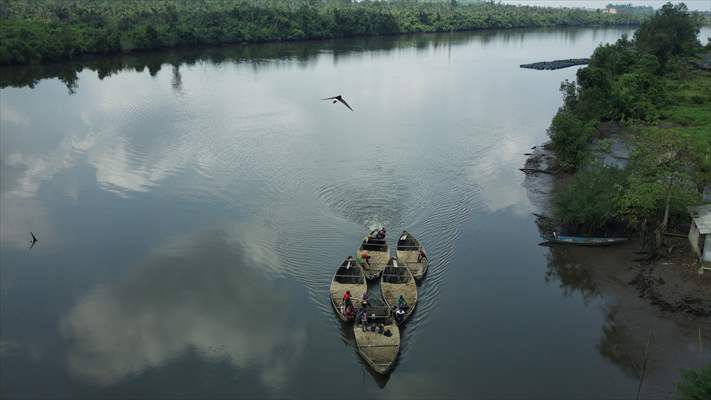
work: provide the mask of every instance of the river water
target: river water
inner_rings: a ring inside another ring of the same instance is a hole
[[[614,41],[631,28],[494,31],[247,46],[158,53],[25,68],[2,69],[1,112],[0,394],[4,397],[182,397],[417,398],[449,397],[560,398],[631,398],[636,394],[639,377],[617,350],[639,345],[620,339],[612,318],[618,299],[590,286],[587,276],[562,275],[555,263],[571,261],[538,244],[541,240],[531,212],[537,211],[522,184],[523,153],[546,140],[546,129],[561,102],[559,82],[574,78],[576,69],[537,71],[518,68],[521,63],[588,56],[598,44]],[[336,265],[355,250],[367,229],[384,224],[392,236],[406,228],[426,245],[432,264],[419,292],[420,303],[404,330],[400,358],[391,376],[383,378],[371,373],[356,353],[350,327],[337,321],[328,299],[328,286]],[[673,357],[659,361],[645,383],[643,395],[667,397],[681,368],[701,365],[710,354],[696,347],[695,325],[679,327],[649,310],[652,322],[666,326],[666,348]],[[342,93],[355,111],[319,99]],[[40,241],[28,251],[30,230]]]

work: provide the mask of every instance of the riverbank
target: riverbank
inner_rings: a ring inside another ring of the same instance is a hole
[[[667,246],[663,257],[645,261],[639,251],[643,244],[637,238],[628,243],[616,246],[593,248],[559,245],[551,245],[546,280],[556,282],[565,293],[578,293],[586,303],[601,297],[606,321],[598,347],[601,355],[618,365],[642,383],[643,398],[672,398],[675,394],[679,370],[701,367],[708,364],[707,350],[711,341],[711,273],[700,275],[687,239],[671,237],[665,241]],[[536,221],[542,236],[557,227],[553,215],[553,196],[575,176],[562,170],[549,145],[534,146],[528,154],[524,167],[549,172],[526,174],[523,185],[539,216]],[[676,340],[681,337],[686,338],[687,347],[682,357]]]
[[[644,17],[639,15],[611,14],[591,10],[508,5],[485,2],[473,4],[406,2],[387,2],[297,1],[275,0],[266,1],[248,0],[203,3],[160,0],[137,2],[58,3],[46,1],[27,2],[8,0],[0,8],[3,23],[0,27],[0,64],[32,64],[75,59],[84,55],[125,53],[170,48],[246,43],[254,43],[434,32],[466,31],[508,28],[638,25]]]
[[[596,287],[611,280],[619,283],[612,292],[620,299],[639,298],[674,320],[689,320],[711,322],[711,273],[699,274],[697,265],[687,238],[665,237],[665,246],[661,255],[652,259],[646,259],[646,254],[641,253],[643,242],[636,240],[625,246],[626,251],[618,251],[616,247],[606,247],[593,250],[597,261],[591,268],[601,270],[597,272],[590,271],[592,279],[591,286]],[[527,173],[523,184],[527,191],[530,200],[538,210],[538,223],[542,236],[560,228],[559,222],[554,220],[553,197],[574,175],[561,170],[554,153],[548,145],[534,147],[525,162],[524,168],[543,172]],[[598,258],[607,253],[604,260]]]

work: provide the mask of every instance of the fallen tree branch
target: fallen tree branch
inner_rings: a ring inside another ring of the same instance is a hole
[[[554,172],[546,170],[531,168],[520,168],[518,169],[526,174],[537,173],[554,174]]]
[[[668,232],[664,232],[663,235],[667,236],[683,238],[687,238],[687,235],[680,234]]]

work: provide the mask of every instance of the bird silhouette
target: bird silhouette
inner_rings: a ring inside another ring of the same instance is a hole
[[[354,111],[349,105],[342,97],[341,95],[337,95],[337,96],[330,97],[322,99],[323,100],[333,100],[333,102],[331,103],[335,104],[336,102],[340,102],[344,104],[346,107],[352,111]]]
[[[37,237],[35,236],[33,232],[30,232],[31,236],[31,240],[30,249],[31,250],[38,241]]]

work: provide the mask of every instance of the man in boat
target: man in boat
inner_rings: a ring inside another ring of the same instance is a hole
[[[354,316],[355,312],[354,307],[350,306],[346,306],[344,313],[345,316],[350,319],[351,318]]]
[[[402,310],[406,310],[408,307],[407,303],[403,295],[401,294],[398,299],[397,302],[397,307]]]
[[[361,260],[363,260],[370,268],[370,263],[369,261],[371,257],[370,256],[367,250],[363,250],[360,254],[359,256]],[[363,264],[363,262],[360,263]]]
[[[343,298],[343,302],[344,306],[347,310],[348,307],[353,307],[351,299],[351,295],[349,290],[348,290],[344,293]]]
[[[346,269],[350,269],[351,265],[353,261],[353,257],[352,256],[348,256],[346,260]]]
[[[364,332],[367,331],[368,321],[368,315],[366,310],[362,310],[360,314],[360,321],[362,325],[362,329]]]
[[[367,291],[365,292],[364,292],[361,300],[361,304],[364,309],[369,305],[369,296]]]
[[[398,324],[402,322],[403,321],[405,316],[405,312],[402,308],[398,307],[397,307],[394,314],[396,320]]]
[[[386,236],[386,229],[383,227],[381,227],[380,230],[377,231],[376,236],[377,239],[384,240]]]
[[[428,260],[426,253],[421,249],[419,249],[419,251],[417,261],[419,264],[424,258],[424,260]]]

